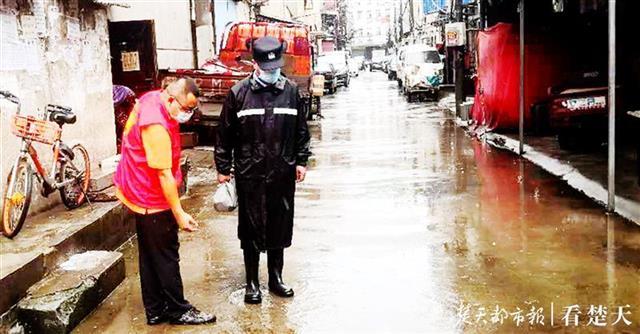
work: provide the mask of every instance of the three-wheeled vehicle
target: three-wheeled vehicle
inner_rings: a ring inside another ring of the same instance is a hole
[[[230,89],[239,81],[247,77],[253,71],[251,41],[264,36],[273,36],[287,43],[284,55],[284,66],[281,71],[285,76],[296,83],[299,87],[300,96],[304,102],[305,111],[309,118],[319,110],[318,106],[324,87],[315,87],[313,79],[313,54],[307,27],[299,24],[256,22],[237,22],[228,24],[221,41],[219,55],[209,60],[200,69],[173,69],[161,71],[160,76],[163,82],[171,81],[180,76],[187,75],[195,79],[199,86],[202,93],[200,100],[200,112],[188,126],[194,128],[198,132],[202,130],[206,131],[216,127],[218,122],[224,100]]]
[[[399,62],[397,72],[399,86],[407,98],[411,102],[416,97],[429,97],[436,101],[439,93],[439,87],[442,82],[444,65],[436,48],[426,45],[412,45],[402,48],[399,54]]]

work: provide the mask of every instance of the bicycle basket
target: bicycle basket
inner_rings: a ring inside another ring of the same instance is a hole
[[[12,131],[14,135],[25,139],[47,144],[52,144],[61,138],[61,129],[56,123],[37,119],[31,116],[27,116],[15,115],[13,118]]]

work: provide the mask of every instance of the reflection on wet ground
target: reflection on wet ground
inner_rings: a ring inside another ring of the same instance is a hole
[[[640,332],[640,228],[604,213],[602,209],[536,167],[467,137],[446,113],[429,104],[407,104],[382,73],[363,73],[348,89],[323,99],[323,119],[312,126],[314,155],[307,180],[298,187],[294,244],[285,254],[285,280],[297,290],[294,299],[286,300],[267,294],[262,306],[246,306],[243,302],[244,271],[236,231],[236,215],[215,213],[210,203],[215,173],[206,169],[211,159],[201,159],[198,177],[186,205],[203,226],[197,234],[181,234],[182,269],[187,297],[198,307],[216,312],[219,323],[204,327],[146,326],[143,314],[134,245],[125,246],[128,278],[104,304],[75,330],[79,333],[105,332],[110,333],[198,333],[221,332],[382,333],[541,332]],[[604,322],[610,324],[618,320],[618,306],[627,306],[629,327],[621,319],[615,327],[601,328],[589,323],[589,305],[608,307]],[[575,305],[580,307],[579,327],[565,326],[565,308]],[[261,281],[266,284],[266,256],[262,259]],[[206,157],[212,153],[201,150],[192,154]],[[539,315],[529,311],[542,308]]]

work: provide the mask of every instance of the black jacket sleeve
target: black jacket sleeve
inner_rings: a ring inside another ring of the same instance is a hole
[[[220,118],[220,123],[215,148],[214,160],[218,173],[225,175],[230,175],[233,164],[233,149],[236,143],[237,129],[237,125],[238,121],[237,116],[236,98],[234,92],[230,90],[224,102]]]
[[[296,145],[295,149],[296,157],[296,165],[301,166],[307,166],[308,159],[311,154],[310,149],[310,136],[308,128],[306,110],[303,99],[301,99],[297,88],[296,86],[295,92],[297,100],[297,111],[296,134]]]

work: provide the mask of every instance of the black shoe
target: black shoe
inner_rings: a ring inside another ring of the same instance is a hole
[[[283,282],[282,276],[283,264],[284,260],[283,255],[283,249],[277,249],[275,250],[268,250],[268,259],[269,281],[269,290],[278,296],[288,298],[294,296],[294,291]]]
[[[160,315],[147,318],[147,324],[152,326],[154,325],[158,325],[165,322],[169,321],[169,319],[166,314],[165,315],[164,313]]]
[[[260,254],[257,250],[249,249],[243,249],[245,267],[246,279],[246,287],[244,301],[249,304],[259,304],[262,300],[262,296],[259,285],[259,258]]]
[[[170,323],[176,325],[197,325],[215,322],[216,320],[215,315],[202,312],[194,307],[182,314],[179,318],[171,319]]]

